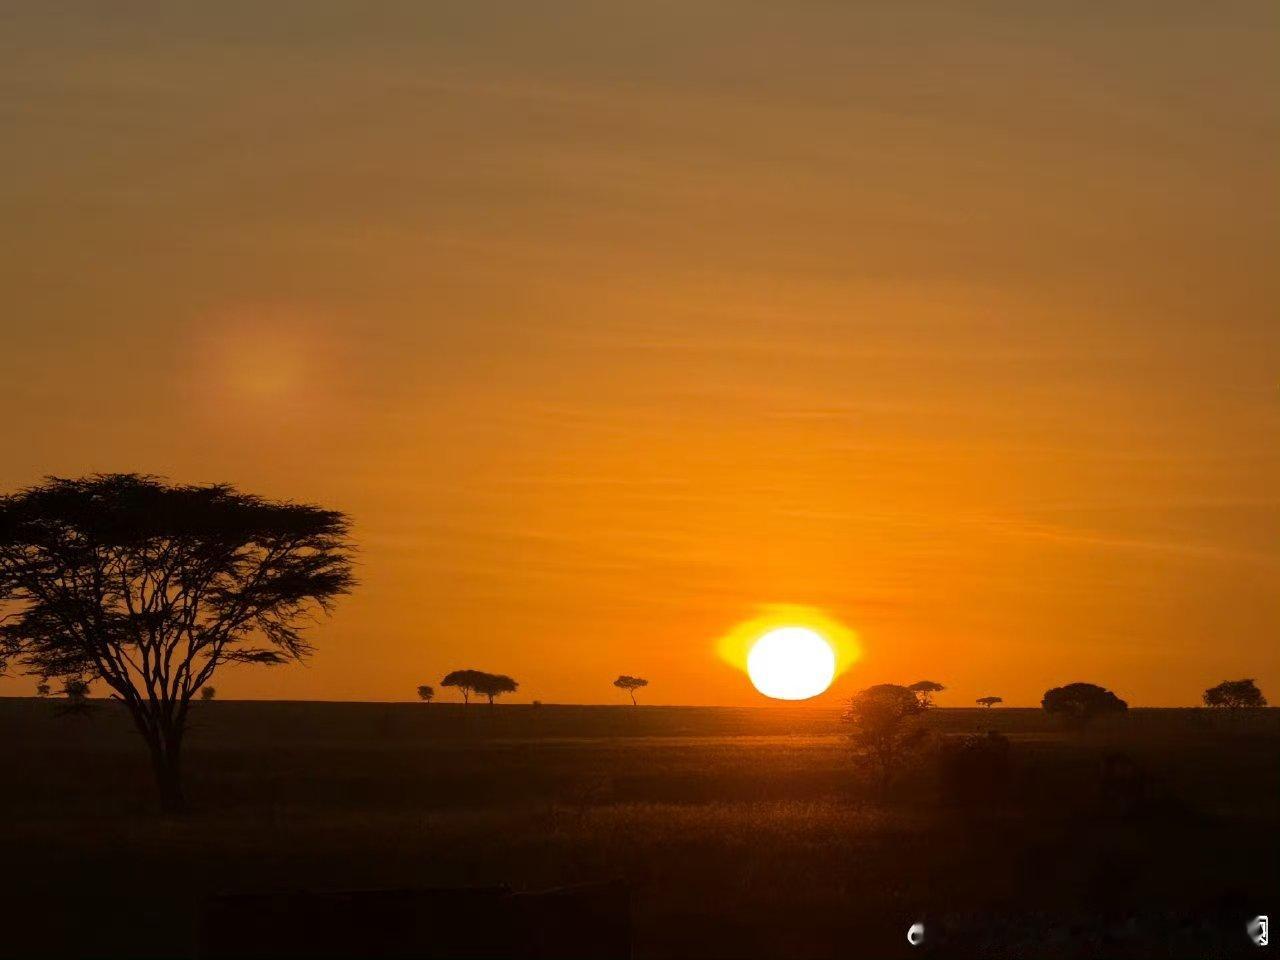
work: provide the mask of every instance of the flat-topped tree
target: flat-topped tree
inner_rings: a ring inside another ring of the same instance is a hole
[[[272,665],[302,659],[311,651],[300,627],[353,587],[347,519],[342,513],[308,505],[268,501],[224,485],[172,485],[156,477],[116,473],[73,480],[56,478],[0,499],[0,597],[12,611],[0,629],[0,645],[38,676],[103,682],[126,707],[150,752],[163,810],[176,811],[183,806],[180,772],[181,751],[189,703],[224,663]]]
[[[636,705],[635,691],[647,686],[649,682],[647,679],[625,675],[620,675],[613,683],[614,686],[625,691],[630,695],[632,704]]]
[[[441,682],[441,687],[452,687],[458,689],[464,699],[464,705],[469,704],[470,695],[475,691],[475,684],[477,680],[482,675],[482,671],[470,670],[455,670],[446,675]]]
[[[944,691],[946,687],[939,683],[928,680],[921,680],[908,686],[907,689],[916,694],[919,701],[922,706],[927,708],[932,706],[932,694]]]
[[[1127,713],[1128,703],[1109,690],[1091,683],[1076,682],[1048,690],[1042,699],[1042,706],[1046,713],[1059,716],[1071,723],[1081,724],[1106,715],[1117,715]]]
[[[493,705],[495,698],[500,695],[507,693],[514,693],[518,688],[518,682],[506,675],[479,672],[473,690],[479,695],[487,697],[489,705]]]
[[[998,696],[985,696],[977,699],[975,702],[987,708],[989,708],[994,705],[1003,702],[1003,698]]]

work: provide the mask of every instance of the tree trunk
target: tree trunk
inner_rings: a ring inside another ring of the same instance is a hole
[[[157,787],[161,812],[167,815],[174,815],[184,813],[186,807],[181,780],[181,731],[159,731],[155,736],[148,737],[153,769]]]
[[[494,703],[494,694],[487,694],[489,704],[491,707]]]
[[[635,697],[634,689],[629,691],[633,706],[637,705]]]

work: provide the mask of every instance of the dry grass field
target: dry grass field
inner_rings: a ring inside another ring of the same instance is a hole
[[[1280,710],[1256,711],[1234,717],[1197,710],[1143,710],[1080,730],[1066,730],[1036,710],[935,710],[926,718],[933,737],[886,796],[877,796],[851,757],[846,735],[833,710],[213,702],[196,707],[187,761],[191,814],[178,820],[157,817],[143,747],[112,703],[96,702],[89,717],[58,716],[54,702],[1,700],[5,883],[0,941],[9,956],[66,953],[177,955],[189,950],[191,919],[202,897],[224,891],[509,885],[522,890],[619,877],[631,884],[636,957],[879,957],[912,955],[904,931],[916,919],[937,933],[926,946],[949,954],[993,957],[1249,955],[1242,923],[1256,912],[1280,912]],[[938,774],[937,747],[947,736],[998,729],[1012,741],[1008,780],[963,802]],[[1140,772],[1141,797],[1119,804],[1107,796],[1100,772],[1104,758],[1121,753]]]

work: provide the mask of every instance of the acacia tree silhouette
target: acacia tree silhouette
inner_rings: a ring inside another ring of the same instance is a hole
[[[922,680],[910,685],[906,688],[916,694],[921,706],[927,708],[932,706],[932,694],[944,691],[945,689],[944,685],[930,680]]]
[[[1204,691],[1203,700],[1205,706],[1232,709],[1266,707],[1268,702],[1252,678],[1231,681],[1225,681]]]
[[[429,685],[420,685],[417,689],[417,694],[422,701],[428,703],[433,700],[435,692],[433,687]]]
[[[982,705],[988,709],[995,704],[1003,702],[1003,698],[998,696],[985,696],[977,699],[975,702]]]
[[[216,688],[210,685],[205,685],[200,692],[200,699],[206,702],[214,700],[217,694]]]
[[[475,681],[481,676],[481,671],[469,670],[455,670],[447,674],[441,681],[441,687],[456,687],[463,697],[464,705],[469,704],[469,697],[475,690]]]
[[[620,675],[613,683],[614,686],[625,691],[630,695],[633,706],[637,704],[635,694],[636,690],[647,686],[649,682],[647,679],[625,675]]]
[[[181,753],[189,703],[223,663],[273,664],[302,659],[312,650],[300,633],[301,622],[352,589],[348,521],[344,514],[308,505],[270,502],[223,485],[171,485],[156,477],[112,473],[79,479],[55,478],[0,499],[0,598],[18,608],[0,628],[0,645],[39,676],[102,680],[125,706],[149,750],[163,811],[182,810]]]
[[[487,697],[489,705],[493,705],[496,696],[506,693],[513,693],[518,689],[519,683],[507,675],[485,673],[477,670],[478,675],[473,689],[476,693]]]

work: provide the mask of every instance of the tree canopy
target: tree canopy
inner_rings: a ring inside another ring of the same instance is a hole
[[[987,708],[989,708],[995,704],[1003,702],[1003,698],[998,696],[985,696],[977,699],[975,702]]]
[[[906,689],[916,694],[919,701],[923,706],[928,707],[932,705],[932,695],[946,689],[945,686],[937,682],[929,680],[920,680],[908,686]]]
[[[1267,706],[1267,701],[1253,679],[1247,678],[1233,681],[1225,681],[1204,691],[1203,700],[1206,706],[1235,709]]]
[[[923,739],[924,731],[913,721],[927,710],[914,691],[907,687],[893,684],[880,684],[866,688],[852,698],[842,719],[853,725],[853,744],[859,758],[877,773],[879,786],[882,791],[887,789],[903,755]]]
[[[627,692],[630,696],[633,705],[636,705],[635,691],[647,686],[649,682],[647,679],[625,675],[620,675],[613,683],[614,686]]]
[[[500,694],[515,692],[520,684],[509,676],[471,669],[451,671],[441,682],[441,686],[458,688],[461,693],[465,703],[469,703],[470,696],[474,694],[487,697],[491,705]]]
[[[176,810],[182,803],[178,772],[181,742],[190,700],[224,663],[272,664],[303,659],[312,649],[302,635],[303,626],[353,587],[347,517],[338,512],[304,504],[268,501],[224,485],[174,485],[154,476],[109,474],[76,479],[53,478],[0,499],[0,597],[9,613],[0,628],[0,647],[37,676],[102,680],[125,706],[150,749],[164,807]]]
[[[1083,722],[1103,715],[1127,712],[1128,704],[1110,691],[1100,686],[1090,683],[1076,682],[1047,691],[1042,700],[1042,707],[1047,713],[1060,716],[1070,721]]]
[[[420,699],[425,702],[431,702],[434,698],[435,691],[433,687],[429,685],[421,685],[417,687],[417,694]]]

